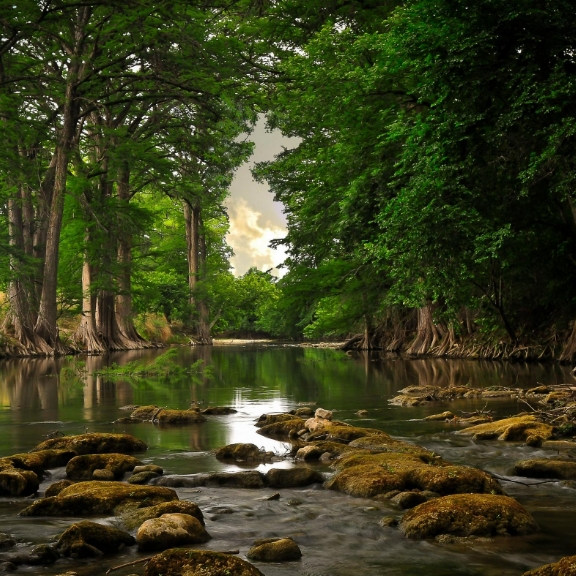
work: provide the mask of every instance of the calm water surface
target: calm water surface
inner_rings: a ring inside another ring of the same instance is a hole
[[[476,387],[504,385],[528,388],[540,383],[574,382],[567,367],[551,364],[510,364],[474,361],[385,359],[365,354],[351,357],[334,350],[290,347],[217,347],[178,350],[177,362],[186,367],[201,358],[205,372],[170,379],[108,379],[91,373],[114,362],[120,365],[137,360],[150,362],[164,351],[133,352],[102,357],[42,360],[13,360],[0,362],[0,457],[29,450],[56,429],[66,434],[89,432],[128,432],[145,441],[151,447],[140,459],[161,465],[167,474],[188,474],[211,471],[237,471],[241,467],[217,462],[209,450],[234,442],[251,442],[283,455],[288,445],[257,435],[254,420],[263,413],[289,411],[301,403],[312,403],[337,411],[336,417],[351,424],[382,429],[391,434],[431,448],[451,462],[474,465],[514,481],[509,472],[515,460],[531,456],[555,457],[555,452],[496,442],[474,443],[471,439],[453,435],[454,428],[446,423],[422,422],[423,416],[447,410],[467,412],[484,407],[485,401],[469,400],[411,408],[391,407],[387,401],[400,389],[411,384],[466,384]],[[557,483],[525,485],[503,481],[504,489],[532,511],[542,530],[527,538],[501,538],[465,545],[441,545],[433,541],[407,541],[397,530],[379,527],[378,521],[385,515],[401,516],[401,512],[387,505],[367,499],[353,498],[317,487],[282,491],[280,501],[262,501],[272,490],[178,489],[179,498],[196,501],[203,511],[212,541],[198,548],[218,550],[239,549],[242,558],[256,538],[292,535],[304,552],[301,562],[256,565],[267,576],[461,575],[520,576],[525,570],[576,552],[574,514],[576,510],[576,490]],[[186,408],[193,402],[234,407],[239,413],[227,416],[210,416],[207,423],[163,429],[148,423],[126,426],[111,422],[130,413],[119,408],[131,404]],[[23,546],[51,541],[77,518],[21,518],[17,514],[30,500],[0,498],[0,530],[14,535]],[[103,574],[107,568],[145,556],[132,549],[100,561],[62,560],[50,568],[19,567],[18,574],[59,574],[72,569],[84,576]],[[490,400],[487,407],[503,417],[521,411],[515,401]],[[42,483],[41,490],[64,476],[64,470],[57,470]],[[143,572],[142,564],[113,572],[119,576]],[[360,419],[355,412],[368,409],[368,416]],[[100,518],[101,523],[115,524],[115,518]],[[293,466],[289,460],[273,466]],[[317,466],[328,476],[330,468]]]

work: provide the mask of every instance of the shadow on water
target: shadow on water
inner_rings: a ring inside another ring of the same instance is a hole
[[[328,349],[288,347],[222,347],[178,348],[174,362],[185,368],[202,359],[202,368],[188,373],[152,377],[145,375],[110,377],[95,373],[106,367],[151,363],[165,351],[150,350],[113,354],[107,356],[54,359],[9,360],[0,362],[0,457],[31,449],[54,430],[68,435],[90,431],[128,432],[144,440],[151,448],[141,459],[160,464],[167,473],[184,474],[242,468],[216,461],[209,450],[232,442],[250,442],[282,454],[286,446],[256,434],[255,419],[263,413],[287,411],[304,402],[335,410],[337,419],[357,425],[378,428],[431,448],[449,461],[477,466],[507,478],[513,461],[532,455],[550,457],[556,454],[515,444],[479,442],[453,434],[454,428],[444,422],[422,422],[424,416],[448,409],[465,412],[484,407],[486,400],[468,400],[409,408],[391,406],[388,401],[400,389],[410,385],[466,385],[477,388],[498,385],[528,388],[540,383],[553,384],[574,381],[568,367],[555,364],[531,364],[460,360],[383,358],[376,354],[359,353],[351,355]],[[507,492],[525,504],[534,514],[543,530],[528,538],[502,538],[466,545],[441,545],[433,541],[407,541],[397,530],[381,528],[377,522],[385,515],[400,516],[400,512],[383,503],[354,498],[322,489],[284,490],[280,501],[260,501],[263,492],[225,489],[178,489],[179,497],[196,501],[204,511],[213,540],[203,547],[211,549],[239,549],[242,557],[256,538],[283,535],[293,536],[303,550],[303,559],[298,563],[257,565],[266,576],[418,575],[519,576],[523,571],[574,552],[576,490],[556,483],[528,487],[508,482],[503,484]],[[190,404],[231,406],[239,410],[235,415],[210,417],[206,423],[164,429],[151,424],[119,425],[113,422],[128,413],[123,406],[152,404],[173,408],[187,408]],[[25,519],[15,515],[26,503],[0,498],[0,519],[5,530],[24,542],[42,542],[62,532],[74,519]],[[43,574],[58,574],[72,569],[85,576],[101,574],[105,568],[141,557],[132,549],[95,564],[78,560],[41,570]],[[489,400],[488,407],[500,416],[522,411],[515,401]],[[64,476],[64,470],[57,470],[40,488]],[[114,572],[120,576],[143,571],[133,567]],[[369,411],[366,416],[356,415],[360,408]],[[223,507],[232,512],[225,514],[217,512]],[[18,572],[38,573],[22,567]]]

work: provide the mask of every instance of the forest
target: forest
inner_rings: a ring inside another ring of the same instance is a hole
[[[346,348],[375,349],[406,354],[499,359],[556,359],[569,362],[576,356],[576,15],[572,2],[521,0],[124,0],[21,0],[0,5],[0,355],[27,356],[138,349],[169,343],[211,344],[215,335],[236,334],[298,340],[341,340]],[[254,268],[238,278],[231,273],[226,200],[234,173],[253,153],[247,135],[262,116],[269,127],[300,142],[252,171],[284,206],[288,233],[273,243],[285,245],[288,255],[281,280]]]

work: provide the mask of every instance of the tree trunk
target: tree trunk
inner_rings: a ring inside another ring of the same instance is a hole
[[[134,324],[134,317],[132,305],[131,275],[132,269],[132,234],[128,231],[119,234],[118,247],[118,262],[120,267],[118,279],[118,292],[115,303],[116,317],[119,332],[118,339],[122,342],[126,349],[137,349],[151,347],[152,345],[139,335]],[[127,164],[118,169],[117,184],[117,193],[119,201],[126,204],[130,201],[129,182],[130,172]]]
[[[428,353],[436,344],[440,338],[438,330],[433,321],[432,304],[428,304],[418,309],[418,324],[416,337],[407,350],[407,354],[412,355],[423,355]]]

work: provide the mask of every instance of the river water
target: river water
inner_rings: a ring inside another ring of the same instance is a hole
[[[555,457],[557,453],[499,441],[479,442],[454,434],[454,427],[444,422],[423,422],[422,417],[449,409],[456,413],[484,408],[486,400],[470,400],[408,408],[390,406],[388,400],[401,388],[413,384],[534,387],[537,383],[552,384],[575,381],[568,367],[555,364],[528,364],[434,359],[418,360],[394,359],[365,354],[351,356],[331,349],[249,345],[206,348],[178,348],[176,363],[186,367],[201,359],[204,370],[178,377],[113,379],[92,375],[102,367],[136,361],[149,362],[165,351],[143,351],[84,358],[8,360],[0,362],[0,457],[29,450],[56,430],[68,435],[89,432],[128,432],[148,443],[149,451],[138,458],[162,466],[168,475],[253,468],[219,463],[209,451],[233,442],[250,442],[283,455],[288,445],[257,435],[254,421],[263,413],[288,411],[305,402],[336,411],[335,418],[358,426],[379,428],[396,437],[433,449],[448,461],[476,466],[511,480],[520,480],[532,486],[503,481],[505,493],[518,499],[535,516],[541,531],[529,537],[501,537],[465,545],[406,540],[398,530],[378,526],[383,515],[402,516],[400,511],[384,503],[344,495],[316,486],[304,489],[282,490],[279,501],[262,500],[274,491],[219,488],[176,489],[181,499],[196,501],[204,513],[211,542],[197,548],[216,550],[238,549],[242,558],[256,538],[291,535],[304,553],[301,561],[281,564],[255,564],[267,576],[463,575],[519,576],[526,570],[576,552],[576,489],[557,482],[541,484],[509,476],[514,461],[531,456]],[[238,414],[210,417],[205,423],[163,429],[150,423],[116,426],[112,421],[129,414],[120,407],[133,404],[185,409],[192,403],[234,407]],[[51,541],[78,518],[24,518],[17,515],[31,500],[0,497],[0,530],[12,534],[22,547]],[[107,569],[145,556],[132,547],[114,556],[96,561],[62,560],[50,568],[18,567],[21,574],[59,574],[71,569],[83,576],[104,574]],[[524,409],[514,401],[488,400],[488,408],[500,416],[512,415]],[[142,564],[112,572],[118,576],[143,573]],[[57,469],[41,484],[41,491],[65,474]],[[289,459],[271,465],[288,467],[293,465]],[[115,518],[100,518],[95,520],[114,525]],[[332,471],[320,464],[316,467],[327,476]],[[355,414],[361,409],[369,411],[364,418]],[[264,472],[270,464],[255,467]]]

